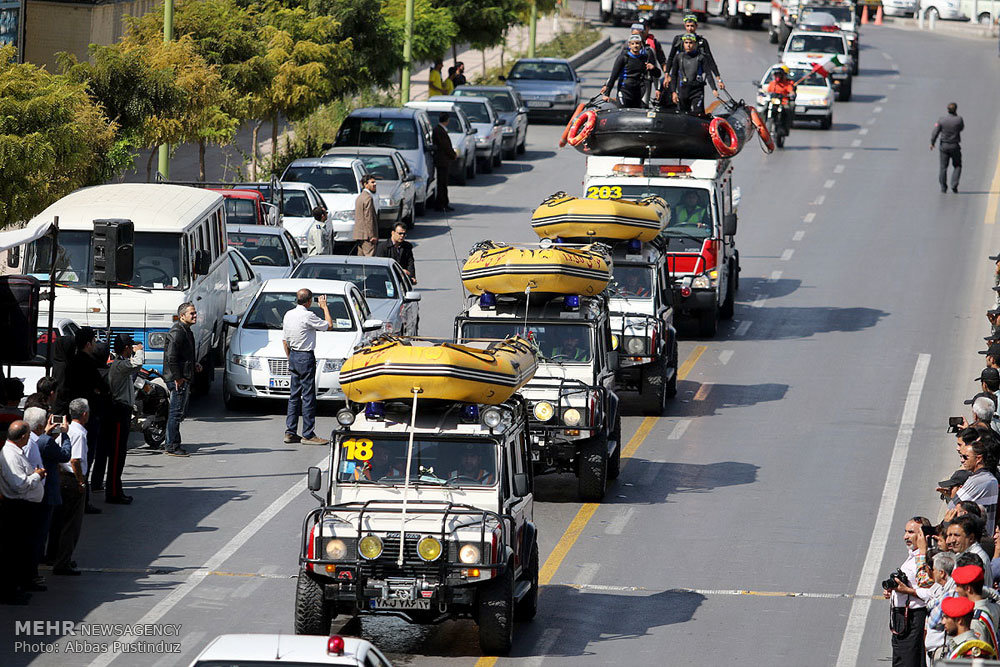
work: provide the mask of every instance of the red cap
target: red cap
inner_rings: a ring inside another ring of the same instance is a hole
[[[970,599],[963,597],[947,597],[942,600],[941,609],[946,616],[953,618],[962,618],[972,613],[974,609],[974,604]]]
[[[966,565],[954,569],[952,573],[952,579],[958,584],[964,585],[984,581],[984,572],[982,567],[975,565]]]

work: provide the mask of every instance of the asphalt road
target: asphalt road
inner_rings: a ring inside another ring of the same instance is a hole
[[[571,477],[539,478],[535,519],[540,528],[543,589],[535,622],[518,627],[514,656],[499,663],[526,665],[628,664],[863,665],[888,660],[887,603],[872,599],[877,583],[905,558],[900,532],[907,516],[939,514],[933,483],[956,465],[946,422],[974,392],[991,283],[986,256],[995,250],[996,179],[996,85],[998,65],[992,44],[869,26],[863,33],[861,70],[851,103],[838,103],[831,131],[796,126],[783,151],[766,157],[752,145],[734,160],[741,193],[739,244],[743,266],[735,318],[714,340],[683,340],[680,392],[663,417],[623,419],[628,459],[603,505],[578,504]],[[191,659],[214,635],[230,632],[290,632],[300,520],[314,502],[304,490],[304,469],[323,460],[325,449],[283,445],[281,404],[252,415],[225,412],[217,384],[208,397],[194,404],[183,430],[191,458],[178,459],[137,451],[131,453],[124,483],[136,504],[87,517],[77,559],[85,576],[68,580],[50,578],[51,588],[23,609],[0,608],[0,661],[5,665],[175,665]],[[420,219],[415,232],[423,334],[448,336],[461,299],[459,267],[471,244],[482,239],[532,241],[527,217],[552,191],[582,192],[583,156],[555,148],[561,125],[531,125],[526,155],[452,193],[456,214]],[[74,640],[109,643],[111,638],[9,636],[15,619],[180,624],[180,654],[67,653]],[[449,622],[429,629],[367,618],[360,629],[402,665],[482,665],[471,622]],[[706,32],[733,95],[751,98],[751,84],[775,58],[764,32],[732,32],[714,24]],[[967,122],[963,192],[941,195],[936,184],[937,155],[927,150],[931,125],[953,99]],[[582,69],[589,91],[597,90],[610,65],[611,52]],[[60,654],[14,653],[15,642],[53,642]]]

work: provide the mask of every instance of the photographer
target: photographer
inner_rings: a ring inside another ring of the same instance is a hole
[[[940,496],[942,501],[950,502],[958,488],[971,476],[971,472],[964,469],[960,469],[955,471],[949,479],[940,481],[936,489]]]
[[[924,631],[927,614],[926,602],[917,595],[902,591],[899,587],[902,583],[910,592],[917,579],[917,570],[923,563],[924,555],[918,548],[918,540],[926,546],[924,527],[930,528],[930,521],[923,517],[913,517],[905,525],[903,538],[908,550],[908,556],[901,566],[882,583],[885,597],[891,601],[890,616],[890,628],[894,667],[923,667],[926,663],[924,640]]]
[[[996,438],[1000,438],[1000,433],[997,432],[995,424],[996,416],[996,408],[993,402],[987,396],[980,396],[973,400],[972,407],[973,418],[974,420],[971,424],[963,417],[958,426],[959,430],[972,427],[980,430],[987,429],[990,435]]]

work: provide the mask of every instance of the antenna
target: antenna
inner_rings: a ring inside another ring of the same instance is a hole
[[[524,317],[522,329],[522,335],[527,338],[528,334],[527,329],[527,322],[530,304],[530,295],[532,287],[530,284],[526,286],[525,292],[526,296],[525,305]]]

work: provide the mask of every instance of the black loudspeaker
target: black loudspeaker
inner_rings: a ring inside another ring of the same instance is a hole
[[[22,275],[0,276],[0,363],[17,363],[30,361],[35,358],[37,349],[37,328],[39,309],[40,282],[34,277]]]
[[[94,220],[94,232],[92,240],[93,281],[98,284],[107,284],[128,283],[132,280],[134,268],[134,223],[130,220],[116,219]]]

